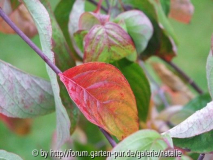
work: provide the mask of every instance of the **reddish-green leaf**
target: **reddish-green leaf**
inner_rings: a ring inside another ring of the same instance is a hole
[[[126,25],[127,31],[132,38],[136,47],[138,55],[139,54],[146,48],[146,47],[153,33],[153,27],[150,21],[144,13],[138,10],[133,10],[125,12],[124,12],[120,14],[116,17],[114,21],[116,22],[123,21]]]
[[[171,6],[170,10],[169,17],[181,22],[185,23],[189,23],[191,20],[192,14],[193,16],[194,8],[191,2],[189,1],[191,0],[171,0]]]
[[[127,56],[133,55],[133,57],[131,57],[131,61],[136,59],[135,53],[136,55],[136,50],[133,42],[130,36],[118,25],[114,23],[110,22],[109,22],[104,25],[95,25],[89,32],[85,37],[84,56],[84,62],[98,61],[105,62],[112,62],[118,60]]]
[[[137,110],[135,98],[129,84],[125,78],[120,71],[113,66],[108,64],[95,62],[96,63],[87,63],[70,69],[66,71],[59,75],[62,81],[65,85],[68,91],[70,96],[88,120],[93,123],[101,127],[107,131],[111,134],[116,136],[118,139],[122,139],[126,137],[130,134],[138,130],[139,126],[138,121]]]

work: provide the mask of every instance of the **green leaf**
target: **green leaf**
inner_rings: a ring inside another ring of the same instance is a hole
[[[37,77],[33,76],[32,76],[21,71],[11,65],[0,60],[0,113],[10,117],[23,118],[29,118],[50,113],[55,110],[54,109],[54,103],[52,90],[51,86],[49,82]]]
[[[76,0],[74,4],[73,5],[72,11],[71,12],[69,18],[68,28],[70,37],[74,48],[78,55],[79,56],[82,58],[83,56],[83,54],[77,46],[74,38],[74,33],[80,28],[78,27],[80,16],[84,13],[85,9],[85,1],[83,0]]]
[[[127,31],[132,38],[136,47],[138,55],[139,54],[146,48],[149,41],[153,33],[153,27],[150,21],[144,13],[138,10],[129,10],[131,11],[124,12],[118,15],[114,20],[114,22],[125,21],[123,22],[127,25],[126,26]]]
[[[74,33],[74,37],[76,44],[81,51],[82,52],[84,52],[84,48],[83,41],[84,43],[84,38],[88,32],[89,31],[83,30],[78,30],[78,31]]]
[[[164,1],[166,0],[160,0],[161,5],[164,12],[167,17],[170,11],[170,2],[171,4],[170,0]]]
[[[208,145],[212,143],[213,143],[212,137],[213,135],[213,131],[212,131],[199,135],[189,138],[173,138],[174,145],[181,148],[186,149],[192,152],[204,153],[212,152],[213,150],[211,145]],[[209,101],[211,101],[211,99],[210,95],[206,93],[207,94],[199,95],[199,96],[195,98],[187,104],[186,105],[181,111],[182,112],[192,112],[192,114],[198,110],[204,108]]]
[[[160,152],[158,151],[163,151],[169,148],[173,148],[172,139],[168,136],[163,136],[153,130],[141,130],[134,133],[126,138],[113,148],[112,153],[117,152],[125,152],[126,156],[127,157],[115,157],[116,154],[111,154],[115,156],[109,157],[108,156],[107,160],[113,160],[115,159],[120,160],[139,159],[147,159],[147,157],[140,157],[141,155],[137,154],[133,154],[133,155],[128,157],[128,155],[126,154],[130,153],[130,151],[134,153],[141,151],[155,151]],[[151,157],[148,159],[152,160],[156,160],[160,158],[158,157]]]
[[[55,61],[54,54],[52,51],[52,45],[51,41],[52,35],[52,29],[49,15],[47,11],[44,6],[39,2],[41,1],[33,0],[23,0],[26,6],[34,20],[38,30],[40,38],[42,49],[46,56],[53,62]],[[56,106],[57,128],[57,146],[58,148],[63,144],[69,139],[70,139],[70,121],[65,108],[62,103],[62,101],[60,95],[60,90],[59,85],[57,80],[57,76],[46,64],[48,74],[50,78],[54,96],[54,98]]]
[[[206,70],[207,79],[209,92],[213,100],[213,56],[211,50],[210,52],[207,59]]]
[[[125,59],[122,59],[122,60],[114,62],[113,65],[117,67],[123,74],[128,81],[135,96],[136,100],[139,118],[140,120],[145,122],[147,118],[149,109],[150,99],[151,94],[149,82],[144,72],[140,66],[136,63],[135,62],[131,62]]]
[[[141,57],[142,59],[146,59],[153,55],[154,55],[170,60],[176,55],[176,38],[173,29],[170,24],[163,11],[159,1],[151,0],[141,0],[143,1],[135,0],[121,0],[126,4],[132,5],[135,8],[139,9],[145,13],[151,21],[154,28],[154,33],[152,37],[147,46],[146,50],[142,53]]]
[[[62,31],[67,43],[68,44],[73,55],[76,56],[77,54],[74,49],[70,38],[68,30],[68,26],[69,16],[72,9],[73,5],[75,1],[71,1],[61,0],[60,1],[56,7],[54,11],[54,14],[59,26],[60,26],[61,30]]]
[[[13,153],[2,150],[0,150],[0,160],[24,160],[22,158],[17,155]]]
[[[55,18],[50,5],[48,1],[46,0],[41,0],[41,1],[44,5],[46,8],[49,14],[51,21],[53,34],[52,32],[52,36],[53,47],[52,51],[54,52],[55,60],[56,65],[62,70],[66,70],[70,68],[75,66],[75,62],[73,57],[71,57],[71,54],[70,49],[68,45],[58,24]],[[78,110],[74,103],[70,98],[68,94],[64,85],[58,81],[60,89],[60,96],[62,100],[63,105],[65,106],[67,110],[71,120],[71,133],[73,132],[76,126],[78,119]]]
[[[131,59],[132,60],[137,58],[134,55],[136,54],[135,46],[131,38],[120,26],[116,24],[111,22],[108,22],[104,25],[95,25],[89,32],[85,37],[84,42],[85,40],[84,51],[84,62],[100,61],[101,62],[112,62],[123,58],[130,55],[133,55]]]

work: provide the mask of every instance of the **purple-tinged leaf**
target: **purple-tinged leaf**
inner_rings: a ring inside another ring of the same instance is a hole
[[[136,47],[137,51],[138,55],[139,54],[146,48],[149,41],[153,33],[153,28],[152,24],[145,14],[142,12],[138,10],[129,10],[131,11],[124,12],[118,15],[114,20],[114,22],[125,21],[123,22],[127,25],[126,26],[127,31],[132,38]]]
[[[53,62],[55,62],[55,59],[54,54],[52,51],[52,45],[51,41],[52,37],[52,30],[50,18],[48,13],[44,6],[39,2],[41,1],[33,0],[23,0],[26,6],[34,20],[38,30],[40,38],[41,44],[42,49],[46,56]],[[66,141],[70,139],[70,121],[66,110],[64,106],[63,105],[60,95],[60,90],[59,85],[57,80],[57,76],[46,64],[48,74],[50,78],[56,107],[57,128],[57,144],[58,148],[66,142]]]
[[[79,56],[82,58],[83,56],[83,54],[77,46],[75,41],[74,38],[74,34],[78,29],[78,25],[81,14],[84,13],[85,7],[85,0],[76,0],[72,8],[72,10],[70,14],[69,19],[68,28],[71,40],[74,48],[78,55]]]
[[[93,62],[95,63],[88,63],[74,67],[58,75],[66,87],[68,91],[70,96],[76,104],[87,119],[94,124],[95,124],[104,129],[111,134],[115,136],[119,139],[122,139],[133,133],[139,129],[137,108],[135,98],[127,80],[125,78],[120,71],[113,66],[105,63]]]
[[[55,62],[58,67],[62,70],[65,70],[75,66],[75,62],[73,57],[71,56],[71,52],[69,47],[58,24],[54,16],[50,5],[48,1],[46,0],[41,0],[41,1],[44,5],[49,13],[50,18],[52,23],[52,32],[53,30],[52,37],[52,45],[55,58]],[[68,93],[67,92],[65,86],[59,81],[60,92],[60,96],[62,100],[63,105],[66,107],[68,114],[71,120],[71,130],[70,128],[71,133],[73,132],[76,126],[78,119],[78,115],[79,111],[78,109],[71,100]]]
[[[44,115],[50,113],[55,110],[54,109],[54,103],[52,89],[50,83],[42,79],[25,73],[15,68],[9,64],[4,62],[0,60],[0,113],[1,113],[9,117],[20,118],[28,118],[35,117],[40,115]]]
[[[84,38],[85,43],[84,48],[84,62],[100,61],[101,62],[112,62],[123,58],[128,56],[132,56],[133,54],[133,58],[130,60],[136,60],[135,53],[136,55],[136,50],[133,42],[130,36],[118,25],[112,22],[109,22],[104,25],[95,25]]]
[[[199,110],[193,114],[184,121],[178,125],[174,127],[165,133],[169,134],[171,137],[178,138],[187,138],[202,134],[210,131],[213,129],[213,118],[212,114],[213,110],[213,102],[211,102],[207,104],[207,106],[200,110]]]

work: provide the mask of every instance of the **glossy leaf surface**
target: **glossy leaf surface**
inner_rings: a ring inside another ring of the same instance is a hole
[[[17,118],[29,118],[50,113],[55,110],[54,109],[54,103],[52,90],[51,86],[49,82],[40,78],[33,76],[32,76],[21,71],[11,65],[0,60],[0,113],[1,113],[7,116]]]
[[[153,33],[153,27],[150,21],[146,15],[142,12],[138,10],[129,10],[131,11],[127,11],[120,14],[114,19],[114,22],[124,21],[124,22],[126,25],[127,31],[132,38],[136,47],[137,51],[138,55],[139,54],[146,48],[149,41]]]
[[[84,42],[85,40],[84,53],[84,62],[100,61],[101,62],[112,62],[123,58],[130,55],[134,55],[136,54],[136,50],[133,42],[130,36],[118,25],[114,23],[110,22],[109,22],[104,25],[95,25],[89,32],[85,37]],[[136,56],[131,58],[132,60],[136,60]]]
[[[125,59],[122,59],[122,60],[114,62],[113,65],[117,67],[123,74],[128,81],[135,96],[137,105],[139,119],[145,122],[147,118],[149,109],[150,99],[151,94],[149,82],[144,72],[140,66],[136,63],[135,62],[131,62]]]
[[[126,137],[130,134],[138,130],[139,125],[138,122],[138,114],[134,95],[127,81],[120,71],[113,66],[108,64],[95,62],[96,63],[87,63],[70,69],[60,74],[61,81],[65,84],[70,96],[76,104],[87,119],[91,122],[101,127],[111,134],[116,136],[118,139],[122,139]]]
[[[52,35],[52,30],[50,18],[48,13],[44,6],[39,2],[41,1],[33,0],[23,0],[30,13],[34,20],[38,30],[40,38],[42,50],[47,57],[53,62],[55,61],[54,53],[52,51],[52,45],[51,41]],[[57,80],[57,76],[46,64],[47,71],[50,78],[55,102],[56,109],[57,125],[57,146],[58,148],[63,144],[69,139],[70,139],[70,121],[66,110],[62,102],[60,95],[60,90],[59,85]]]
[[[133,134],[126,138],[113,148],[111,152],[123,152],[127,153],[131,151],[131,152],[146,151],[154,151],[158,152],[159,151],[163,151],[173,147],[172,140],[169,136],[163,136],[159,134],[159,133],[153,130],[147,130],[149,129],[145,130],[141,130]],[[140,155],[135,154],[131,154],[130,156],[126,155],[126,157],[117,157],[111,156],[113,157],[108,157],[107,160],[112,160],[116,159],[120,160],[139,159],[147,159],[147,157],[139,157]],[[159,159],[160,156],[156,157],[149,157],[150,160],[155,160]]]

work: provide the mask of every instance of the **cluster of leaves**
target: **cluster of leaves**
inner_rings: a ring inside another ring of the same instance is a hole
[[[208,144],[211,139],[212,130],[211,119],[212,102],[208,103],[211,99],[208,94],[202,95],[194,99],[183,107],[176,108],[172,107],[161,111],[159,115],[153,118],[154,103],[157,106],[157,100],[151,97],[150,83],[139,63],[154,55],[171,62],[176,53],[177,41],[173,30],[168,21],[168,16],[188,24],[193,12],[193,7],[189,0],[182,1],[178,0],[165,1],[157,0],[123,0],[112,3],[107,14],[101,13],[101,0],[94,12],[85,12],[85,0],[67,1],[60,1],[53,12],[47,0],[25,0],[20,4],[13,0],[3,0],[1,6],[12,19],[17,16],[21,19],[15,22],[26,35],[32,37],[38,32],[43,53],[64,72],[59,74],[60,80],[48,65],[46,68],[51,81],[49,82],[37,77],[27,74],[0,60],[0,107],[1,119],[7,122],[14,121],[9,118],[30,118],[47,114],[56,111],[57,124],[56,131],[57,143],[55,148],[59,148],[68,140],[75,129],[81,112],[90,122],[102,128],[121,141],[112,151],[141,150],[161,150],[174,149],[173,143],[178,147],[200,153],[213,152]],[[175,88],[171,83],[164,83],[174,91],[191,95],[181,79],[166,69],[158,72],[160,77],[169,76],[179,86]],[[212,65],[212,53],[209,54],[207,66],[207,77],[211,95],[212,95],[211,77]],[[155,122],[160,119],[167,128],[162,135],[149,128],[159,130]],[[0,31],[6,33],[14,33],[1,18],[0,21]],[[88,134],[88,130],[84,128],[85,123],[80,121],[79,126]],[[169,130],[168,123],[176,126]],[[24,119],[18,119],[24,123],[29,123]],[[178,123],[174,117],[181,117]],[[189,116],[190,117],[178,125],[177,124]],[[75,147],[83,146],[76,142]],[[152,127],[147,126],[152,122]],[[84,146],[84,151],[89,146]],[[76,66],[76,62],[82,64]],[[181,158],[190,159],[186,156]],[[2,151],[7,156],[7,152]],[[187,102],[194,96],[190,97]]]

